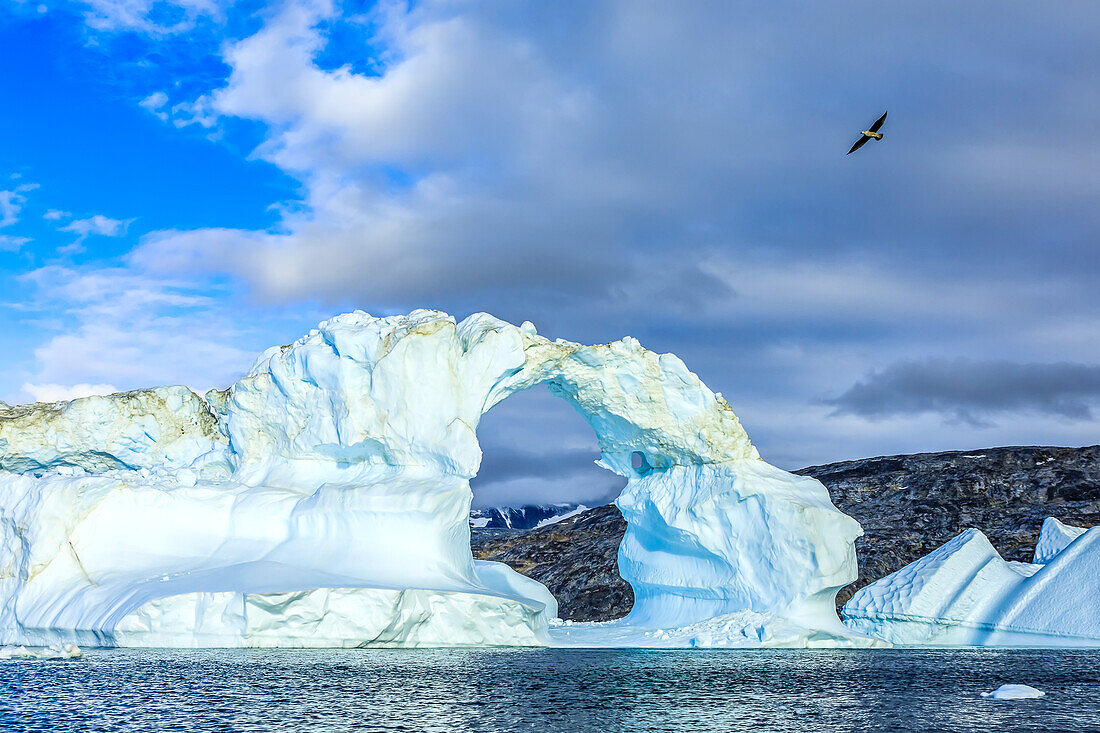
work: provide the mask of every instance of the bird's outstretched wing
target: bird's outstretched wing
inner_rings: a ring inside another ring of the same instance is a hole
[[[857,150],[865,144],[870,138],[867,136],[861,136],[855,143],[846,155],[848,155]]]
[[[870,132],[877,132],[884,122],[887,116],[887,112],[884,113],[869,129]]]

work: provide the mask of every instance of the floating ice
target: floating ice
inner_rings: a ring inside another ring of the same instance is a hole
[[[6,646],[0,647],[0,660],[15,659],[47,660],[54,659],[79,659],[83,657],[81,649],[75,645],[67,643],[60,643],[49,647],[41,648],[28,648],[22,645],[18,646]]]
[[[674,630],[703,623],[711,643],[871,644],[843,626],[832,607],[837,590],[857,577],[853,540],[862,533],[857,522],[835,509],[821,483],[780,470],[762,462],[731,409],[674,355],[649,352],[631,338],[598,347],[545,339],[527,322],[520,328],[481,313],[457,323],[444,313],[424,310],[384,319],[357,312],[331,319],[290,346],[271,348],[231,390],[199,396],[177,386],[65,402],[0,409],[0,643],[203,646],[332,646],[556,643],[547,630],[557,606],[546,588],[498,563],[474,563],[469,546],[470,480],[482,462],[476,432],[481,415],[511,394],[541,383],[574,406],[599,437],[602,466],[629,479],[617,503],[628,523],[619,558],[622,575],[634,587],[635,608],[615,629],[637,640],[659,627],[688,646],[693,633]]]
[[[568,621],[550,628],[551,636],[557,646],[590,648],[597,647],[733,648],[785,647],[795,648],[835,647],[839,645],[835,632],[808,628],[785,617],[745,610],[721,615],[686,625],[663,628],[615,621],[591,623],[573,623]],[[856,636],[843,641],[845,646],[887,646],[883,642]]]
[[[896,644],[1011,646],[1100,646],[1100,606],[1090,599],[1100,598],[1100,527],[1080,531],[1048,518],[1035,555],[1047,561],[1044,565],[1004,561],[981,532],[971,528],[925,557],[858,591],[842,609],[846,625]]]
[[[980,696],[1000,700],[1029,699],[1043,697],[1046,693],[1028,685],[1020,684],[1006,684],[991,692],[982,692]]]

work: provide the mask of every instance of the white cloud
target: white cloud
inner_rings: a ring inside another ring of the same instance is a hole
[[[53,402],[70,401],[77,398],[98,395],[108,395],[120,391],[111,384],[89,384],[83,383],[71,385],[49,384],[37,384],[25,383],[22,389],[32,402]]]
[[[139,105],[163,122],[172,124],[177,129],[194,126],[210,131],[206,137],[211,140],[219,140],[221,133],[216,129],[220,114],[214,108],[212,98],[208,95],[201,96],[193,101],[169,105],[170,99],[166,93],[158,91],[139,101]]]
[[[37,325],[48,337],[34,352],[35,368],[23,380],[30,385],[108,384],[125,390],[164,384],[184,384],[200,390],[228,385],[245,373],[256,353],[240,346],[256,340],[235,323],[236,312],[205,293],[196,292],[185,282],[148,277],[120,268],[86,269],[46,266],[28,273],[22,279],[34,289],[33,296],[20,309],[31,317],[38,313],[48,317]]]
[[[661,186],[645,184],[634,172],[609,170],[589,132],[600,125],[592,91],[561,76],[534,45],[511,37],[477,18],[455,18],[446,12],[396,13],[382,24],[394,61],[381,78],[353,73],[350,69],[322,70],[313,59],[326,40],[316,26],[334,13],[330,4],[289,2],[260,32],[229,48],[225,59],[234,68],[227,87],[212,94],[206,107],[220,114],[260,120],[270,125],[270,136],[257,152],[306,181],[306,209],[286,214],[277,233],[223,230],[154,233],[134,261],[152,268],[174,269],[181,260],[206,271],[223,269],[246,278],[263,296],[279,300],[309,297],[320,290],[338,296],[412,300],[479,292],[510,280],[517,287],[553,283],[568,290],[598,291],[625,275],[627,258],[616,230],[626,225],[622,201],[639,196],[627,208],[658,201]],[[396,186],[387,176],[391,168],[425,168],[421,176]],[[602,246],[573,243],[579,237]],[[567,257],[560,247],[570,241]]]
[[[39,188],[38,184],[29,183],[21,185],[12,190],[0,191],[0,228],[10,226],[18,222],[20,213],[27,200],[25,193]]]
[[[169,99],[165,92],[157,91],[141,100],[138,105],[145,109],[162,121],[168,121],[168,114],[164,109]]]
[[[901,32],[895,15],[864,16],[872,26],[848,28],[826,8],[804,7],[796,23],[786,14],[728,4],[562,3],[557,14],[534,4],[512,13],[490,2],[382,4],[365,26],[375,34],[350,44],[335,29],[346,21],[335,3],[286,0],[252,36],[226,44],[223,56],[232,71],[225,86],[198,97],[189,116],[168,115],[173,124],[213,127],[217,116],[253,120],[267,125],[267,137],[255,153],[303,181],[303,201],[269,231],[208,230],[154,233],[132,259],[145,267],[237,276],[265,298],[284,302],[317,297],[404,304],[490,298],[501,291],[612,299],[650,272],[685,266],[720,248],[734,258],[766,259],[768,247],[801,266],[803,257],[824,267],[838,247],[891,260],[896,272],[931,271],[938,257],[921,257],[921,249],[964,238],[958,229],[947,238],[934,224],[974,217],[983,238],[996,241],[989,222],[1007,220],[967,204],[981,187],[954,174],[965,147],[987,138],[999,144],[977,161],[1012,161],[1013,169],[992,166],[989,173],[1012,183],[1000,207],[1084,198],[1091,187],[1055,181],[1093,182],[1095,166],[1049,157],[1050,146],[1020,147],[1011,136],[957,135],[934,111],[899,110],[891,116],[891,165],[874,167],[882,156],[838,163],[835,148],[848,148],[853,107],[890,91],[917,69],[928,88],[941,88],[941,70],[926,68],[929,49],[920,36],[959,38],[986,22],[974,9],[947,25],[938,11],[914,11],[912,22],[938,33]],[[976,72],[1002,81],[1004,67],[1032,74],[1043,69],[993,38]],[[863,92],[848,82],[870,65],[883,70]],[[880,187],[895,192],[878,206],[857,206]],[[966,263],[983,267],[1013,261],[1003,253]],[[355,60],[370,48],[368,63],[342,63],[341,52]],[[858,40],[868,36],[890,38],[867,48]],[[968,103],[966,130],[985,117],[970,112]],[[1088,153],[1097,147],[1080,139],[1075,145]],[[679,292],[696,290],[688,278]]]
[[[43,216],[44,219],[52,221],[57,221],[62,219],[71,217],[71,212],[54,209],[49,209]]]
[[[110,237],[124,236],[129,226],[134,220],[118,220],[97,214],[87,218],[74,220],[65,226],[59,227],[59,231],[77,234],[76,240],[70,244],[58,248],[59,255],[70,254],[84,251],[83,244],[87,237],[95,235]]]
[[[215,127],[219,116],[213,106],[212,97],[205,95],[192,102],[182,102],[173,106],[171,112],[172,124],[178,128],[196,125],[206,129],[210,129]]]
[[[22,209],[27,200],[25,193],[37,189],[40,185],[33,183],[27,183],[10,190],[0,191],[0,228],[8,227],[18,223]],[[24,245],[33,240],[29,237],[0,234],[0,251],[17,251]],[[17,179],[21,176],[15,175],[11,177]]]
[[[31,241],[31,238],[6,235],[0,234],[0,251],[17,251],[24,245]]]
[[[0,227],[10,226],[18,221],[18,216],[22,206],[26,199],[15,191],[0,191]]]
[[[224,9],[232,4],[232,0],[78,0],[86,9],[84,16],[85,23],[92,29],[109,32],[133,31],[155,36],[166,36],[181,33],[193,28],[200,19],[224,20]]]
[[[82,238],[92,235],[98,235],[110,237],[116,237],[124,235],[129,225],[134,220],[118,220],[97,214],[88,218],[75,220],[65,226],[59,228],[60,231],[78,234]]]

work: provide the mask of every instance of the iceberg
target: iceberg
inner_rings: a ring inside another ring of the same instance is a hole
[[[1088,529],[1069,527],[1050,517],[1044,523],[1034,557],[1044,563],[1005,562],[982,533],[970,528],[936,550],[894,573],[859,590],[842,609],[845,622],[851,628],[895,644],[1092,647],[1100,647],[1100,608],[1093,599],[1100,598],[1100,527]]]
[[[1045,692],[1031,686],[1022,684],[1004,684],[994,691],[988,692],[982,692],[980,696],[998,700],[1034,699],[1045,696]]]
[[[625,644],[668,645],[658,629],[690,646],[691,628],[701,629],[709,644],[870,645],[877,642],[842,625],[833,607],[836,591],[856,578],[857,521],[835,509],[823,484],[763,462],[724,397],[709,390],[676,356],[646,351],[633,337],[595,347],[541,337],[530,323],[517,326],[480,313],[459,322],[443,312],[420,310],[402,316],[374,317],[359,311],[329,319],[292,344],[268,349],[231,389],[198,395],[183,387],[164,387],[53,404],[0,407],[0,644],[79,643],[86,646],[332,646],[547,645],[561,643],[555,600],[545,587],[499,563],[474,562],[470,549],[470,485],[483,457],[475,434],[482,414],[513,393],[544,383],[588,420],[600,443],[600,466],[628,478],[617,504],[629,524],[619,554],[620,573],[634,587],[635,608],[612,628],[592,632]]]
[[[1069,526],[1064,524],[1052,517],[1048,517],[1044,521],[1040,531],[1040,537],[1034,552],[1033,563],[1041,565],[1048,563],[1058,554],[1067,547],[1076,539],[1087,531],[1087,528]]]
[[[0,660],[54,660],[81,659],[84,653],[74,644],[63,643],[44,648],[33,648],[29,649],[25,646],[0,646]]]

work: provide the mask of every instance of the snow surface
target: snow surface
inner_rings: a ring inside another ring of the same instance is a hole
[[[205,592],[177,595],[150,601],[124,617],[114,629],[114,641],[121,646],[156,647],[423,647],[501,645],[526,646],[546,644],[546,638],[538,633],[540,612],[533,602],[520,603],[509,598],[473,593],[445,593],[408,589],[322,588],[281,593]],[[538,582],[519,576],[502,564],[475,562],[481,580],[491,585],[495,578],[501,590],[519,591],[550,608],[557,608],[552,596]]]
[[[997,700],[1006,700],[1029,699],[1043,697],[1046,693],[1028,685],[1020,684],[1006,684],[991,692],[983,692],[980,696],[991,698]]]
[[[540,528],[558,523],[588,511],[589,507],[581,504],[566,512],[555,515],[542,520],[537,523],[534,528]]]
[[[1100,526],[1087,530],[1063,526],[1055,520],[1047,518],[1036,554],[1048,561],[1044,565],[1004,561],[981,532],[971,528],[916,562],[859,590],[842,609],[846,624],[855,629],[896,644],[1011,646],[1100,646],[1100,606],[1091,599],[1100,598]]]
[[[1066,525],[1051,516],[1044,520],[1040,533],[1040,537],[1035,549],[1033,563],[1038,564],[1045,564],[1049,562],[1076,539],[1086,532],[1087,528],[1075,527]]]
[[[560,521],[587,509],[582,505],[571,503],[554,503],[517,506],[501,506],[472,509],[470,515],[470,527],[475,528],[502,529],[530,529]]]
[[[0,643],[175,646],[388,646],[564,643],[549,634],[557,603],[543,586],[497,563],[474,562],[469,547],[470,486],[482,459],[476,431],[481,415],[511,394],[541,383],[574,406],[597,434],[602,454],[598,464],[629,479],[618,503],[629,525],[618,556],[623,576],[634,587],[635,606],[628,618],[595,632],[657,646],[706,638],[712,645],[872,644],[840,623],[833,606],[836,590],[857,578],[853,541],[862,533],[857,522],[835,509],[821,483],[764,464],[729,406],[673,355],[651,353],[631,338],[597,347],[545,339],[528,322],[518,327],[480,313],[458,322],[442,312],[422,311],[379,319],[358,311],[331,319],[289,346],[270,348],[232,389],[199,396],[177,386],[65,402],[0,408]]]

